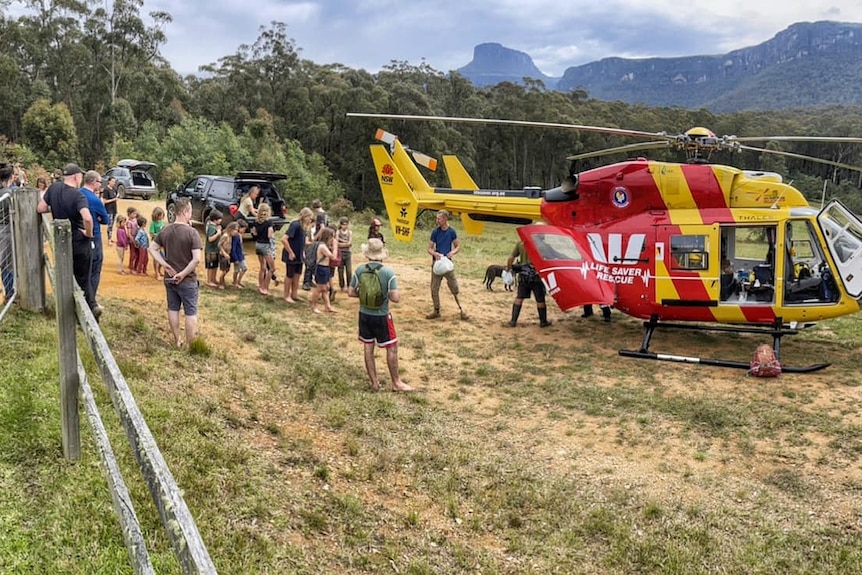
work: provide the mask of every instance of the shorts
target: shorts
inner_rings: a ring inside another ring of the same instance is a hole
[[[391,314],[383,315],[373,315],[364,313],[359,311],[359,340],[366,344],[372,344],[376,343],[378,347],[383,348],[391,347],[397,344],[397,337],[392,316]]]
[[[179,312],[182,307],[186,316],[197,316],[199,285],[196,278],[192,279],[187,278],[177,285],[172,281],[165,280],[168,311]]]
[[[285,275],[289,278],[296,277],[301,277],[303,274],[303,264],[300,262],[290,262],[286,264],[286,271]]]
[[[236,273],[245,272],[248,268],[245,260],[243,259],[244,260],[240,260],[233,263],[234,271]]]
[[[332,277],[332,267],[322,265],[318,265],[315,270],[314,280],[317,285],[325,285],[329,283]]]
[[[537,303],[541,303],[545,302],[545,298],[546,292],[544,284],[541,280],[535,281],[529,281],[524,279],[524,276],[520,276],[517,288],[517,299],[529,299],[532,293],[533,294]]]
[[[261,256],[265,256],[274,257],[274,247],[268,242],[255,242],[255,254]]]
[[[216,269],[219,267],[218,260],[219,255],[216,251],[215,253],[205,253],[205,269]]]
[[[223,272],[227,272],[230,268],[230,262],[229,258],[219,255],[218,262],[219,270]]]

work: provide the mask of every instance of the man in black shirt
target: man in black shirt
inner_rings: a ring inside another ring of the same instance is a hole
[[[46,191],[37,208],[38,213],[51,212],[54,219],[68,219],[71,223],[72,232],[73,272],[76,281],[84,293],[86,300],[94,315],[98,319],[102,312],[102,308],[96,302],[90,279],[93,242],[93,220],[87,200],[80,190],[83,179],[83,172],[78,165],[71,163],[66,166],[63,173],[63,180],[52,183]]]
[[[113,245],[112,233],[114,223],[117,213],[117,203],[118,199],[116,187],[116,179],[112,176],[107,179],[106,184],[102,191],[102,199],[106,211],[108,215],[107,230],[108,245]]]

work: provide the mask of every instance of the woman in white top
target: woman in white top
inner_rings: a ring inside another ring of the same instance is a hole
[[[254,185],[249,188],[248,193],[242,197],[239,207],[240,214],[248,221],[253,222],[257,215],[257,210],[255,207],[255,202],[259,195],[260,189],[258,185]]]

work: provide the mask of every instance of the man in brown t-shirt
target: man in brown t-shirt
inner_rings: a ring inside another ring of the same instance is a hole
[[[190,202],[182,197],[175,204],[175,221],[162,229],[153,239],[149,247],[150,256],[165,269],[165,282],[169,324],[178,348],[182,345],[179,323],[179,314],[181,306],[185,314],[186,345],[194,340],[197,320],[197,309],[199,286],[195,270],[201,258],[202,244],[199,234],[190,224],[192,210]]]

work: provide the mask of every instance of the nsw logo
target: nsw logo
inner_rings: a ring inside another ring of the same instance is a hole
[[[619,208],[624,208],[628,206],[630,202],[629,196],[629,192],[626,188],[622,187],[616,187],[612,192],[612,198],[611,198],[613,205]]]

